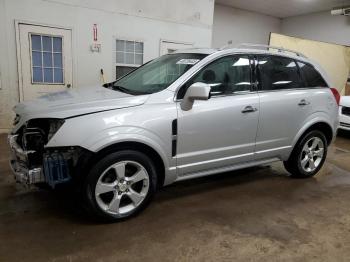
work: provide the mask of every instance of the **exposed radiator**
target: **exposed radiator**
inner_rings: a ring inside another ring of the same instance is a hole
[[[46,180],[47,183],[53,188],[58,184],[66,182],[70,180],[71,178],[69,174],[69,166],[68,162],[61,153],[53,153],[44,157],[44,172]]]

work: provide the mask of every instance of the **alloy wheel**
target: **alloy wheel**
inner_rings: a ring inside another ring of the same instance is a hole
[[[303,170],[308,173],[315,171],[321,163],[324,156],[324,142],[318,137],[312,137],[304,145],[300,155],[300,163]]]
[[[98,206],[105,212],[115,215],[121,215],[133,211],[141,204],[148,194],[150,184],[149,176],[146,169],[139,163],[132,161],[121,161],[109,166],[102,174],[97,181],[95,189],[95,196]]]

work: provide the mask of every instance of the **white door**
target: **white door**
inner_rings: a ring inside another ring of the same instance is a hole
[[[18,59],[19,65],[21,101],[35,98],[41,95],[53,92],[61,91],[72,87],[72,55],[71,30],[24,24],[18,24],[19,33],[18,42]]]
[[[169,54],[167,53],[172,53],[178,50],[192,48],[194,44],[186,43],[173,42],[169,41],[161,40],[160,45],[160,55]]]
[[[241,163],[252,161],[254,156],[255,141],[258,123],[259,109],[259,97],[256,91],[252,90],[251,79],[251,73],[249,56],[244,55],[235,55],[221,58],[210,64],[203,69],[181,88],[187,89],[192,83],[199,82],[203,82],[211,85],[211,98],[207,101],[195,101],[192,109],[188,111],[183,111],[178,105],[178,132],[177,155],[178,171],[180,176],[186,176],[191,175],[196,172],[206,171],[217,168],[225,167]],[[186,92],[180,89],[178,99],[181,99]]]

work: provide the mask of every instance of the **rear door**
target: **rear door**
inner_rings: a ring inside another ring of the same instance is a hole
[[[290,152],[292,142],[298,132],[303,125],[308,116],[312,114],[312,106],[309,89],[305,87],[296,61],[289,58],[274,55],[256,56],[256,73],[259,87],[260,109],[259,123],[256,142],[256,159],[261,159],[277,157],[281,158]]]

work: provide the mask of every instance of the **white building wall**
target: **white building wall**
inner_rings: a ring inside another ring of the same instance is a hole
[[[104,69],[106,80],[111,81],[115,79],[115,71],[113,50],[116,38],[126,38],[136,40],[142,40],[144,44],[144,62],[159,56],[160,44],[160,39],[181,42],[192,43],[196,46],[205,47],[211,47],[214,0],[145,0],[141,1],[135,0],[106,0],[102,1],[94,0],[0,0],[0,80],[1,84],[0,95],[0,131],[10,127],[13,117],[11,110],[14,105],[19,102],[19,93],[16,50],[15,20],[47,25],[72,28],[73,36],[73,86],[77,88],[100,84],[100,68]],[[98,24],[98,42],[102,44],[102,53],[92,53],[89,48],[93,41],[92,36],[92,24]]]
[[[327,12],[323,12],[300,16],[283,19],[282,22],[281,32],[286,35],[291,36],[303,38],[312,40],[332,43],[344,45],[350,45],[350,17],[340,16],[332,16],[329,11]]]
[[[212,45],[217,48],[224,46],[231,40],[234,46],[243,43],[268,44],[270,32],[280,33],[281,27],[281,19],[256,13],[233,8],[223,5],[215,4],[213,28]]]

